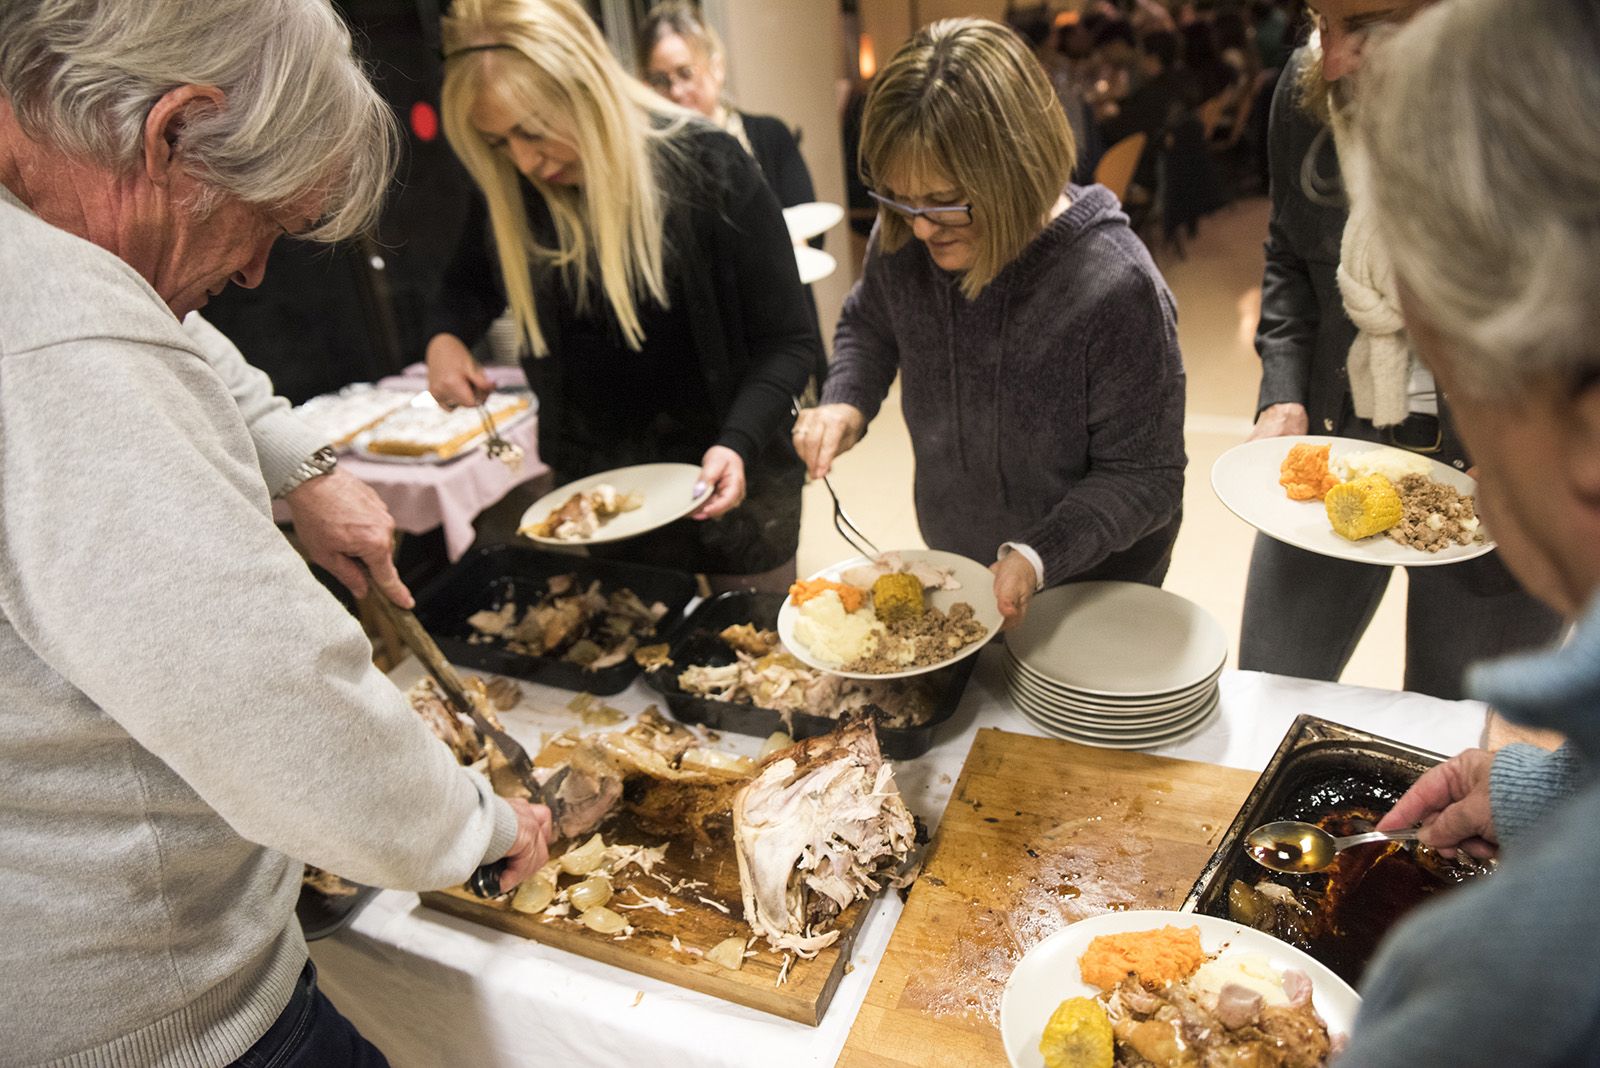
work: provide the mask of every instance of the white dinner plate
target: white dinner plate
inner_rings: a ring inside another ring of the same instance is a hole
[[[1048,682],[1007,653],[1006,669],[1032,689],[1061,703],[1090,712],[1112,714],[1144,715],[1177,707],[1190,701],[1215,685],[1224,665],[1220,664],[1210,676],[1192,686],[1156,697],[1120,698],[1086,694]]]
[[[1211,479],[1215,494],[1230,511],[1262,533],[1297,548],[1343,560],[1393,566],[1433,566],[1461,562],[1484,555],[1496,546],[1491,539],[1466,545],[1453,545],[1432,554],[1402,545],[1381,534],[1354,543],[1333,532],[1322,500],[1294,501],[1279,483],[1281,463],[1295,444],[1331,445],[1330,460],[1383,447],[1370,442],[1328,436],[1285,436],[1248,441],[1224,452],[1213,465]],[[1450,485],[1463,494],[1476,494],[1476,482],[1464,473],[1430,458],[1429,478]]]
[[[525,527],[541,522],[576,494],[590,492],[602,484],[610,484],[621,494],[642,493],[643,500],[639,508],[623,513],[603,522],[593,536],[580,539],[562,539],[522,535],[539,544],[562,546],[583,545],[621,541],[661,527],[689,515],[705,500],[708,489],[696,496],[693,492],[700,475],[700,467],[682,463],[655,463],[615,469],[570,482],[542,497],[526,510],[518,527]]]
[[[1214,690],[1165,723],[1126,725],[1114,722],[1078,722],[1046,706],[1037,704],[1009,684],[1006,691],[1025,716],[1041,727],[1089,744],[1127,743],[1135,748],[1166,744],[1188,736],[1195,728],[1208,721],[1220,705],[1220,694]]]
[[[1134,910],[1108,913],[1081,920],[1045,938],[1028,950],[1011,974],[1003,993],[1000,1012],[1003,1043],[1012,1068],[1044,1068],[1038,1045],[1048,1021],[1060,1002],[1072,997],[1097,997],[1100,989],[1082,981],[1078,961],[1095,936],[1155,929],[1165,926],[1198,927],[1202,948],[1212,954],[1234,951],[1264,955],[1276,970],[1297,969],[1312,981],[1313,1006],[1328,1026],[1330,1035],[1349,1034],[1361,1002],[1354,990],[1325,966],[1297,948],[1250,927],[1206,915],[1155,910]]]
[[[777,622],[777,632],[784,646],[799,660],[821,671],[850,678],[869,680],[910,677],[934,671],[974,654],[997,632],[1003,620],[994,599],[992,573],[982,564],[954,553],[935,550],[902,550],[896,554],[906,563],[922,560],[950,569],[960,585],[960,589],[925,591],[926,604],[946,612],[957,602],[969,603],[974,611],[974,618],[988,629],[989,637],[970,643],[948,658],[933,664],[897,672],[878,674],[842,671],[813,657],[803,644],[793,635],[798,612],[791,599],[786,598],[780,609]],[[852,568],[872,562],[868,557],[857,556],[822,569],[808,578],[836,580],[840,574]]]
[[[1199,719],[1172,734],[1154,738],[1110,740],[1090,737],[1029,714],[1024,709],[1024,716],[1046,735],[1090,747],[1122,751],[1146,750],[1179,744],[1208,728],[1218,716],[1218,706],[1214,706],[1211,710]]]
[[[1218,693],[1215,686],[1205,689],[1178,705],[1157,711],[1132,715],[1106,712],[1079,707],[1042,693],[1014,674],[1009,674],[1005,680],[1009,690],[1019,702],[1026,702],[1031,709],[1047,713],[1071,725],[1094,729],[1131,732],[1150,730],[1177,723],[1186,718],[1193,718],[1193,713]]]
[[[1090,696],[1156,699],[1190,688],[1208,679],[1227,658],[1227,636],[1212,615],[1185,598],[1158,588],[1130,582],[1083,582],[1048,589],[1034,596],[1024,622],[1006,635],[1006,643],[1012,654],[1040,680]]]
[[[808,202],[784,208],[783,214],[792,241],[801,242],[823,233],[838,224],[844,217],[843,206],[826,202]]]
[[[837,268],[837,262],[832,255],[822,250],[802,244],[793,246],[802,285],[809,285],[830,276]]]

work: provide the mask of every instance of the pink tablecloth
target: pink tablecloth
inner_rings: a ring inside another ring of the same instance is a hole
[[[399,530],[418,535],[442,526],[449,560],[458,559],[474,541],[474,518],[501,499],[514,487],[545,474],[549,468],[537,459],[537,415],[526,418],[503,432],[505,439],[523,448],[525,456],[521,469],[514,472],[504,464],[488,457],[482,447],[449,463],[412,465],[374,461],[347,454],[340,457],[340,466],[373,487],[388,507]],[[419,364],[380,384],[426,389],[426,378]],[[519,368],[490,368],[491,374],[501,388],[527,385]],[[275,502],[275,518],[285,523],[289,516],[281,502]]]

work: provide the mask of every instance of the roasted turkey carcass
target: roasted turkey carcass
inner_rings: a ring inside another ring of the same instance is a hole
[[[885,882],[896,882],[915,845],[915,822],[895,786],[891,766],[883,759],[870,717],[850,716],[836,730],[774,752],[763,761],[755,777],[739,789],[733,799],[733,829],[746,921],[775,948],[809,957],[836,941],[840,932],[822,929],[850,904],[881,889]]]

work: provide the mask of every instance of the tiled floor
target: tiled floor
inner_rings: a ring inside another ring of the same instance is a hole
[[[1187,446],[1189,455],[1184,521],[1166,587],[1199,603],[1214,614],[1236,642],[1253,531],[1223,508],[1210,489],[1209,472],[1216,457],[1246,436],[1254,410],[1260,368],[1251,341],[1259,310],[1262,246],[1266,231],[1267,202],[1260,198],[1242,201],[1205,220],[1184,261],[1163,255],[1160,265],[1178,301],[1180,338],[1188,374]],[[914,462],[895,390],[863,442],[839,462],[831,479],[853,518],[881,548],[921,546],[910,489]],[[1397,575],[1383,604],[1346,671],[1343,682],[1396,689],[1400,686],[1404,625],[1404,579]],[[852,553],[831,527],[831,506],[823,485],[808,485],[799,555],[800,574],[807,574]]]

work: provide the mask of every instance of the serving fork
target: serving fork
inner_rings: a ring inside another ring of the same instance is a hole
[[[497,460],[514,469],[520,466],[524,458],[524,452],[521,447],[507,441],[499,433],[495,421],[486,404],[487,396],[479,396],[476,401],[476,408],[487,437],[486,450],[490,458]]]
[[[844,509],[839,496],[826,475],[820,478],[832,499],[833,511],[833,524],[839,535],[859,553],[871,560],[876,560],[884,554],[866,537]],[[791,412],[797,419],[803,406],[801,399],[797,396],[792,397]]]

